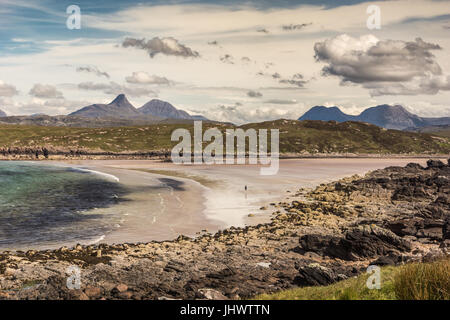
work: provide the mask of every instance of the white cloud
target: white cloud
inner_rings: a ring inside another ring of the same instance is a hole
[[[126,48],[130,47],[134,47],[138,49],[142,49],[148,52],[148,53],[151,58],[155,57],[155,55],[160,54],[177,56],[186,57],[192,57],[196,58],[199,57],[199,53],[186,46],[182,44],[176,39],[172,37],[168,37],[164,38],[155,37],[150,40],[146,41],[145,39],[137,39],[128,37],[122,42],[122,46]]]
[[[168,80],[167,78],[154,75],[151,75],[146,72],[142,71],[137,71],[139,72],[133,72],[131,76],[126,77],[126,82],[134,84],[146,84],[165,85],[171,85],[172,81]]]
[[[210,119],[231,122],[238,125],[251,122],[259,122],[280,119],[280,118],[291,119],[297,119],[300,114],[296,111],[287,110],[273,107],[264,107],[250,108],[239,103],[232,105],[219,105],[204,111],[194,110],[191,112],[201,114]]]
[[[342,84],[361,84],[370,90],[372,96],[385,95],[400,95],[435,94],[442,90],[450,90],[450,77],[442,75],[442,70],[431,51],[443,49],[437,44],[426,42],[419,38],[414,41],[388,40],[380,40],[372,35],[367,35],[356,38],[344,34],[315,44],[314,48],[317,61],[326,63],[322,70],[325,76],[337,76],[342,80]]]
[[[4,82],[0,80],[0,97],[11,97],[19,93],[15,86],[5,83]]]
[[[29,92],[29,94],[35,97],[40,98],[62,98],[63,94],[59,91],[55,87],[51,85],[41,84],[38,83],[33,86]]]
[[[98,67],[94,66],[91,66],[87,65],[88,66],[81,66],[77,67],[76,71],[79,72],[83,72],[92,73],[100,77],[105,76],[103,77],[110,78],[110,76],[107,72],[103,71],[101,71]]]
[[[46,99],[33,97],[26,101],[21,102],[15,101],[10,98],[6,98],[0,99],[0,103],[7,111],[8,109],[8,114],[23,115],[28,115],[38,113],[42,113],[50,115],[63,115],[80,108],[83,106],[91,104],[86,101],[73,101],[67,100],[63,98],[54,98]]]

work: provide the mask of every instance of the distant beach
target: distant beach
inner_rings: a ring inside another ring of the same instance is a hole
[[[264,210],[264,206],[274,201],[288,200],[292,192],[300,188],[312,188],[320,184],[355,174],[363,174],[369,171],[390,166],[403,166],[411,161],[425,165],[426,160],[407,158],[379,159],[375,158],[365,159],[288,159],[280,160],[280,170],[276,176],[260,176],[258,165],[178,165],[150,160],[83,160],[56,162],[51,161],[47,163],[71,166],[85,170],[97,171],[118,179],[121,184],[131,191],[124,197],[128,200],[105,209],[99,209],[104,215],[112,212],[121,216],[120,224],[97,241],[99,243],[113,243],[158,241],[175,239],[178,235],[195,236],[205,232],[212,232],[232,226],[239,227],[268,222],[272,216],[269,211]]]

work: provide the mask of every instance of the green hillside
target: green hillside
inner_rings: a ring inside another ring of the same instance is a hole
[[[279,129],[280,135],[280,153],[363,153],[383,153],[400,154],[413,153],[417,154],[436,153],[450,153],[450,142],[448,138],[434,136],[430,134],[388,130],[376,126],[358,122],[347,122],[343,123],[314,121],[278,120],[265,122],[249,124],[239,127],[245,130],[250,128],[259,129]],[[80,150],[91,153],[105,152],[118,153],[127,153],[161,151],[169,151],[177,142],[170,141],[171,133],[178,128],[187,128],[193,136],[193,125],[188,123],[176,124],[159,124],[140,126],[97,128],[58,127],[42,126],[14,125],[0,125],[0,149],[4,152],[9,149],[15,149],[21,152],[28,148],[32,150],[46,147],[51,152],[68,152],[72,150]],[[203,123],[203,131],[214,126],[221,130],[237,128],[230,124]]]

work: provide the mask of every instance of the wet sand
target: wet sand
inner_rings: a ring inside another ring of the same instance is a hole
[[[212,232],[231,226],[253,225],[269,221],[272,213],[270,210],[260,210],[260,207],[276,201],[289,200],[290,195],[300,188],[311,188],[320,184],[355,174],[363,174],[369,171],[394,165],[402,166],[410,162],[416,162],[424,165],[427,159],[359,159],[290,159],[280,160],[280,168],[277,175],[263,176],[259,174],[260,165],[178,165],[150,160],[82,160],[58,162],[62,165],[68,165],[101,172],[118,178],[119,182],[130,188],[131,192],[127,197],[128,201],[106,209],[101,209],[105,215],[112,210],[122,216],[120,223],[114,230],[98,239],[93,239],[93,243],[147,242],[153,240],[171,240],[179,235],[196,236],[204,230]]]

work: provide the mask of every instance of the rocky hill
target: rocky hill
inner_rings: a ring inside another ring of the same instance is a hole
[[[365,123],[357,122],[347,122],[341,123],[335,122],[283,120],[249,124],[238,127],[229,124],[205,122],[202,129],[217,128],[224,133],[226,129],[241,128],[246,129],[278,129],[280,133],[280,151],[283,156],[305,157],[314,156],[343,156],[404,154],[409,155],[444,154],[450,154],[450,139],[443,137],[439,137],[428,134],[389,130]],[[178,120],[178,123],[163,122],[142,126],[86,128],[71,127],[38,126],[16,125],[0,125],[0,153],[9,158],[25,152],[33,157],[34,152],[29,150],[40,150],[45,147],[50,154],[71,155],[75,152],[86,154],[102,154],[106,153],[120,155],[137,153],[142,154],[163,151],[169,154],[174,145],[178,143],[171,140],[171,134],[176,129],[185,128],[193,134],[193,124],[187,120]]]
[[[317,120],[328,121],[333,120],[338,122],[353,121],[358,121],[370,123],[388,129],[396,129],[400,130],[408,128],[410,129],[433,125],[450,125],[450,117],[430,118],[420,117],[407,111],[402,105],[380,105],[364,110],[360,115],[349,115],[344,113],[337,107],[331,107],[317,106],[312,108],[299,118],[299,120]]]
[[[193,117],[183,110],[179,110],[169,103],[158,99],[153,99],[148,102],[141,107],[137,109],[141,114],[150,115],[155,116],[160,118],[177,119],[193,119]]]
[[[137,109],[130,103],[124,94],[119,94],[110,104],[95,104],[85,107],[70,114],[69,116],[73,116],[87,118],[93,118],[107,120],[116,119],[139,120],[144,120],[146,121],[168,119],[173,120],[199,120],[199,116],[192,116],[182,110],[176,108],[168,102],[157,99],[152,99],[141,107]],[[207,120],[206,118],[202,117],[201,120]]]
[[[70,116],[74,116],[90,118],[106,118],[127,119],[139,117],[141,114],[137,110],[127,99],[124,94],[119,94],[110,104],[95,104],[87,106],[81,109],[70,114]]]

